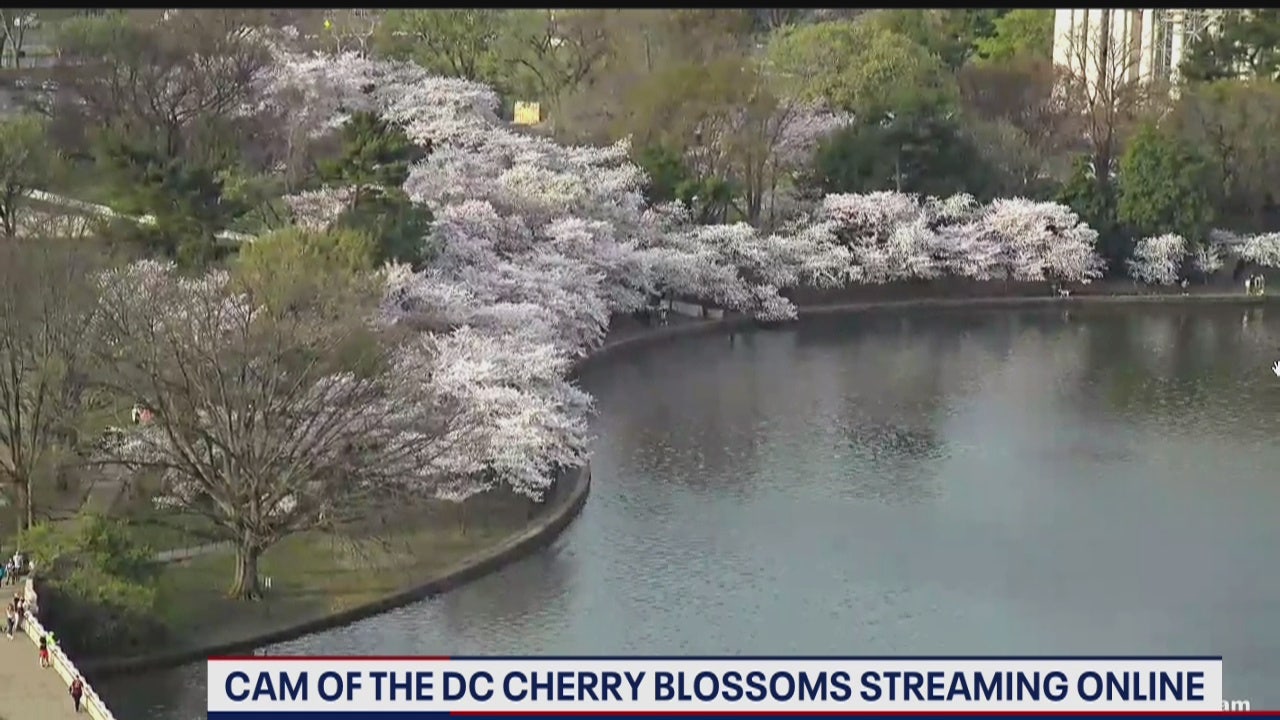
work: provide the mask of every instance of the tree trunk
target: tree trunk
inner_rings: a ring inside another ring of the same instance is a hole
[[[246,600],[258,600],[262,598],[258,572],[258,562],[260,551],[255,547],[249,547],[237,546],[235,573],[232,585],[227,594],[231,599]]]
[[[33,524],[32,519],[34,514],[30,483],[24,478],[14,483],[14,486],[17,498],[18,512],[16,517],[18,529],[20,532],[31,528]]]
[[[26,529],[33,528],[35,524],[33,491],[30,476],[23,481],[23,490],[21,494],[23,499],[24,505],[23,511],[25,515]]]

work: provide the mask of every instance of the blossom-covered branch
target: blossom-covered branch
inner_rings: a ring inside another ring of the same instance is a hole
[[[627,141],[604,147],[566,146],[501,122],[495,92],[474,82],[436,77],[411,64],[377,61],[351,54],[323,60],[277,50],[277,71],[263,81],[274,110],[298,109],[287,125],[308,136],[337,128],[354,111],[372,111],[404,128],[411,139],[432,152],[411,167],[402,189],[413,201],[428,206],[436,219],[423,243],[439,250],[431,265],[415,271],[403,266],[387,267],[382,322],[410,326],[424,333],[400,358],[401,391],[427,405],[446,401],[473,420],[446,463],[459,478],[485,478],[481,485],[465,480],[454,496],[500,482],[534,496],[549,484],[555,467],[581,459],[588,399],[563,379],[569,362],[601,344],[611,315],[636,311],[655,298],[686,299],[777,321],[795,318],[797,308],[782,293],[797,286],[836,287],[858,282],[885,282],[951,275],[976,279],[1088,280],[1097,276],[1102,265],[1093,249],[1097,235],[1064,206],[1018,199],[983,206],[966,196],[934,200],[893,192],[830,196],[777,232],[764,232],[747,224],[697,225],[681,204],[650,207],[644,201],[645,174],[631,159]],[[793,107],[775,139],[776,163],[790,167],[849,118],[817,108]],[[290,199],[299,224],[321,227],[334,221],[344,190],[329,188]],[[444,376],[422,370],[436,365],[452,368]]]
[[[1168,285],[1176,282],[1183,262],[1187,254],[1187,245],[1185,239],[1175,233],[1141,239],[1135,246],[1133,256],[1128,262],[1129,273],[1136,279],[1147,284]]]
[[[407,377],[430,378],[441,369],[420,363],[407,372],[404,355],[389,359],[366,333],[367,315],[355,306],[342,316],[311,306],[276,308],[261,304],[253,286],[232,283],[226,273],[216,272],[194,279],[182,278],[171,264],[146,260],[105,274],[101,279],[103,298],[97,320],[107,387],[150,410],[153,420],[130,431],[121,443],[106,445],[107,460],[159,475],[168,505],[209,518],[223,538],[236,544],[238,559],[233,596],[258,597],[257,559],[264,550],[286,536],[311,529],[335,526],[366,510],[368,501],[415,495],[458,494],[471,475],[456,473],[454,439],[476,412],[470,404],[427,402],[424,393],[406,394]]]

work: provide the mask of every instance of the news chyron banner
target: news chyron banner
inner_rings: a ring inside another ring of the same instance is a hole
[[[1220,657],[978,658],[751,658],[745,657],[647,658],[398,658],[252,657],[210,659],[208,667],[208,717],[212,720],[268,719],[285,713],[295,717],[342,718],[422,717],[454,714],[506,716],[517,715],[735,715],[856,714],[1035,713],[1222,712],[1222,662]]]

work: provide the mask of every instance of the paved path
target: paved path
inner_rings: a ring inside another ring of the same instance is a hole
[[[0,718],[7,720],[70,720],[75,717],[84,720],[89,717],[85,712],[78,716],[73,711],[67,687],[54,669],[38,667],[38,655],[36,647],[25,635],[15,633],[12,641],[0,633]]]
[[[53,205],[67,208],[72,211],[86,215],[108,218],[127,218],[144,225],[150,225],[155,223],[155,218],[150,215],[135,217],[119,213],[108,207],[38,190],[29,190],[26,194],[33,199]],[[226,230],[214,234],[218,239],[238,243],[252,242],[256,239],[253,235]]]
[[[155,557],[156,562],[163,563],[175,562],[223,551],[229,551],[234,549],[233,543],[225,542],[213,542],[201,545],[174,549],[158,552]]]

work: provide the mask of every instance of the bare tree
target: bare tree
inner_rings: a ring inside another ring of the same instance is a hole
[[[401,360],[368,331],[368,306],[347,293],[288,292],[215,273],[199,279],[182,278],[168,265],[146,261],[112,274],[107,280],[103,314],[108,389],[132,396],[153,413],[150,423],[138,428],[109,452],[111,461],[162,475],[163,501],[177,511],[201,516],[213,524],[215,537],[236,544],[236,572],[228,595],[242,599],[261,598],[257,564],[262,553],[284,537],[311,530],[337,530],[378,503],[411,491],[430,492],[433,461],[445,448],[449,415],[423,397],[406,398],[396,393]]]
[[[749,224],[760,226],[763,219],[762,215],[767,206],[769,214],[765,225],[771,228],[775,222],[776,198],[780,181],[787,170],[796,168],[789,160],[807,161],[809,158],[788,158],[783,150],[789,129],[800,120],[806,109],[797,101],[777,96],[758,83],[741,107],[734,112],[734,131],[729,142],[733,171],[741,186],[741,204],[739,211]]]
[[[265,49],[237,14],[215,11],[171,11],[154,23],[143,24],[123,14],[81,19],[64,24],[58,42],[59,67],[56,76],[59,84],[77,98],[90,125],[111,127],[126,135],[158,137],[158,146],[174,157],[191,141],[195,124],[238,116],[253,97],[258,73],[269,59]]]
[[[1061,71],[1047,58],[1022,56],[999,62],[968,63],[957,72],[957,83],[964,108],[969,114],[966,132],[993,166],[1003,169],[1006,181],[990,189],[1005,195],[1037,195],[1048,182],[1069,172],[1072,155],[1081,151],[1082,120],[1069,105],[1061,86]]]
[[[507,22],[511,17],[507,11],[488,9],[424,10],[395,10],[387,15],[380,37],[383,47],[393,57],[410,59],[428,70],[473,81],[483,82],[495,79],[497,65],[506,65],[499,58]]]
[[[535,50],[524,60],[538,67],[538,78],[556,78],[555,71],[548,74],[543,66],[556,67],[546,55],[567,47],[571,57],[585,49],[592,51],[587,65],[576,65],[582,72],[569,76],[553,110],[557,133],[576,142],[611,142],[620,134],[634,133],[638,140],[656,131],[654,127],[636,126],[635,117],[651,114],[650,104],[668,108],[670,91],[685,92],[679,84],[691,69],[733,64],[749,50],[749,15],[742,10],[666,10],[619,10],[566,17],[554,13],[555,23],[572,21],[582,29],[582,23],[595,23],[596,35],[577,33],[577,43],[554,45],[559,35],[532,35],[524,39]],[[533,12],[524,14],[526,21],[547,17]],[[554,24],[535,24],[540,31],[554,29]],[[583,38],[596,39],[583,45]]]
[[[752,11],[754,23],[758,29],[764,32],[771,32],[787,26],[796,24],[802,21],[807,11],[801,8],[791,7],[787,8],[757,8]]]
[[[632,95],[626,127],[642,145],[653,144],[680,149],[692,175],[713,189],[733,196],[699,199],[693,213],[703,221],[724,220],[730,207],[743,220],[753,224],[773,225],[777,190],[788,178],[789,172],[808,161],[812,143],[794,142],[804,131],[820,124],[812,106],[774,92],[769,78],[750,57],[726,55],[712,62],[677,65],[666,69]]]
[[[42,236],[19,238],[0,243],[0,477],[22,510],[20,526],[24,528],[34,525],[37,513],[32,493],[39,477],[46,477],[75,439],[90,381],[90,334],[97,305],[92,276],[102,265],[91,247],[76,239]]]
[[[1073,140],[1079,124],[1067,103],[1065,93],[1058,90],[1063,80],[1062,71],[1045,58],[1027,56],[1000,63],[969,63],[957,72],[957,82],[964,106],[986,121],[1008,123],[1026,135],[1036,150],[1046,156],[1058,155]]]
[[[347,9],[330,11],[326,16],[324,23],[325,48],[338,53],[355,52],[363,57],[367,56],[383,19],[384,10],[367,9]]]
[[[566,96],[590,81],[593,74],[610,56],[613,50],[613,41],[609,31],[611,22],[619,11],[607,9],[588,9],[584,10],[520,10],[511,20],[512,43],[509,60],[530,76],[530,90],[549,106],[548,116],[553,128],[559,121],[558,116]]]
[[[1062,90],[1065,102],[1081,120],[1095,175],[1101,183],[1107,183],[1120,152],[1120,144],[1127,133],[1161,95],[1153,90],[1152,78],[1140,73],[1138,46],[1132,34],[1116,38],[1115,26],[1118,21],[1117,9],[1088,10],[1090,20],[1099,19],[1095,26],[1089,23],[1056,40],[1066,44],[1065,63],[1062,69]]]
[[[38,18],[35,12],[29,8],[0,8],[0,38],[6,40],[12,61],[12,67],[19,68],[21,65],[27,33],[39,24]],[[0,52],[0,66],[4,55]],[[4,43],[0,43],[0,49],[4,48]]]

